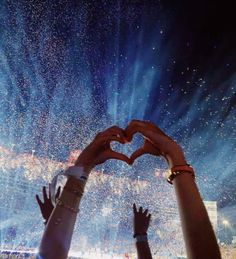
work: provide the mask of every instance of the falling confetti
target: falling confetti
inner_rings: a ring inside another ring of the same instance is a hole
[[[201,15],[201,6],[186,4],[174,6],[160,1],[115,1],[113,5],[108,1],[47,1],[22,0],[1,2],[0,17],[0,52],[0,186],[0,224],[1,250],[36,251],[44,229],[42,217],[34,199],[35,194],[40,193],[43,185],[47,185],[55,173],[70,165],[83,148],[90,143],[97,133],[115,124],[124,129],[131,119],[151,120],[183,146],[187,159],[195,169],[197,181],[203,199],[217,202],[219,224],[225,218],[229,219],[232,235],[226,234],[220,227],[216,229],[217,238],[229,244],[236,233],[236,182],[235,178],[236,158],[236,59],[234,29],[229,15],[221,22],[213,18],[228,10],[215,7],[213,11],[205,4],[206,16]],[[132,206],[134,202],[148,208],[153,217],[149,232],[149,239],[154,256],[172,257],[185,254],[184,246],[173,188],[165,182],[166,166],[161,159],[145,155],[137,160],[132,167],[121,162],[111,161],[95,169],[90,176],[82,202],[71,247],[71,254],[93,258],[94,254],[103,258],[109,255],[119,256],[126,253],[136,254],[132,238]],[[131,144],[123,146],[113,143],[112,148],[130,156],[142,143],[142,137],[137,134]]]

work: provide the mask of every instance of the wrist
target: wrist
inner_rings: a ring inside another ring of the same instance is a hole
[[[85,184],[85,182],[75,178],[73,176],[69,176],[67,181],[65,185],[61,196],[60,199],[63,203],[68,205],[69,206],[77,208],[79,206],[81,198],[82,198],[86,182]]]
[[[75,166],[83,168],[83,170],[87,177],[89,175],[94,166],[92,165],[86,164],[82,162],[79,162],[79,161],[75,163]]]
[[[171,168],[171,172],[168,178],[167,177],[167,181],[171,184],[173,184],[173,180],[177,177],[178,177],[183,174],[187,174],[186,173],[192,176],[193,179],[195,179],[195,176],[193,168],[188,164],[182,165],[177,165]]]
[[[187,164],[184,154],[181,148],[179,146],[179,148],[174,151],[176,152],[171,152],[166,155],[166,158],[168,162],[169,168],[171,168],[178,165],[183,165]]]
[[[147,232],[135,232],[133,236],[133,238],[136,238],[136,236],[143,236],[143,235],[147,236]]]
[[[73,166],[68,167],[65,172],[66,175],[69,175],[74,177],[78,179],[83,178],[85,178],[87,180],[92,169],[92,167],[83,165],[84,164],[75,163],[75,165]]]
[[[83,191],[85,187],[86,182],[79,179],[74,178],[76,177],[70,176],[69,176],[67,181],[65,185],[65,187],[71,188],[72,189],[76,189],[76,190],[78,189]]]

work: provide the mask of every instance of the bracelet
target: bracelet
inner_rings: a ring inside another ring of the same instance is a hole
[[[72,176],[79,180],[86,182],[88,178],[85,172],[84,173],[84,169],[85,168],[76,166],[72,166],[68,168],[64,173],[64,174],[68,176]]]
[[[143,235],[136,235],[135,240],[136,238],[136,243],[141,242],[148,242],[147,234]]]
[[[146,231],[145,233],[135,233],[133,236],[133,238],[136,238],[138,236],[145,236],[143,235],[147,236],[147,235]]]
[[[67,183],[66,183],[65,187],[67,187],[71,189],[79,191],[83,193],[85,186],[86,183],[85,182],[75,178],[72,176],[71,175],[68,179]]]
[[[178,165],[171,168],[171,172],[168,178],[167,177],[167,182],[171,184],[173,184],[173,182],[174,178],[175,178],[179,175],[183,173],[188,173],[192,175],[195,180],[195,176],[193,168],[188,164],[185,165]]]
[[[84,192],[82,190],[78,190],[71,188],[67,187],[69,186],[64,186],[64,190],[66,190],[66,191],[75,195],[78,197],[82,197]]]
[[[58,198],[57,205],[67,209],[74,213],[78,213],[79,212],[79,208],[77,211],[76,209],[65,204],[59,199]]]
[[[185,164],[187,165],[177,165],[172,167],[171,169],[171,173],[178,171],[188,171],[194,173],[194,171],[192,167],[191,168],[190,164]]]

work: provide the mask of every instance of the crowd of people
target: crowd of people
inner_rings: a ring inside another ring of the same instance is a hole
[[[45,229],[41,241],[37,258],[41,258],[60,259],[67,258],[71,242],[76,219],[79,212],[80,204],[91,171],[96,165],[101,164],[110,159],[115,159],[123,161],[131,166],[137,158],[144,154],[150,154],[163,157],[166,161],[170,171],[167,181],[174,186],[180,217],[181,224],[188,258],[195,259],[217,259],[221,257],[213,229],[196,184],[194,170],[186,161],[183,151],[179,145],[152,123],[143,121],[132,120],[124,130],[116,126],[107,129],[97,134],[93,141],[83,150],[77,159],[74,166],[69,167],[63,174],[68,178],[63,188],[60,187],[55,191],[56,181],[56,176],[49,187],[48,194],[45,186],[43,189],[43,199],[41,200],[37,194],[36,198],[45,221]],[[133,203],[133,237],[135,241],[138,259],[151,259],[152,255],[148,240],[148,231],[151,215],[148,210]],[[130,158],[111,149],[110,142],[116,141],[122,144],[132,141],[132,136],[139,132],[144,138],[144,145],[133,153]],[[156,202],[158,207],[158,196]]]

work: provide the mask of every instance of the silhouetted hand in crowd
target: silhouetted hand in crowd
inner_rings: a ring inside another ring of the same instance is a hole
[[[47,196],[47,191],[45,186],[44,185],[42,189],[43,197],[43,201],[40,199],[38,195],[36,195],[36,199],[40,209],[42,215],[45,221],[44,224],[46,225],[51,214],[54,208],[54,206],[51,199],[50,185],[49,188],[48,194]],[[55,197],[56,199],[59,198],[61,189],[62,188],[58,187],[57,192]]]
[[[133,224],[134,238],[136,238],[136,246],[138,257],[138,259],[151,259],[152,257],[148,241],[147,231],[149,227],[151,216],[151,214],[148,214],[148,210],[147,209],[143,211],[143,207],[139,207],[138,211],[135,204],[133,204],[133,211],[134,215],[133,220]]]
[[[139,210],[137,210],[136,204],[133,204],[133,209],[134,217],[133,221],[134,235],[146,235],[149,226],[151,215],[152,214],[148,214],[148,210],[147,208],[144,212],[142,207],[139,208]]]

